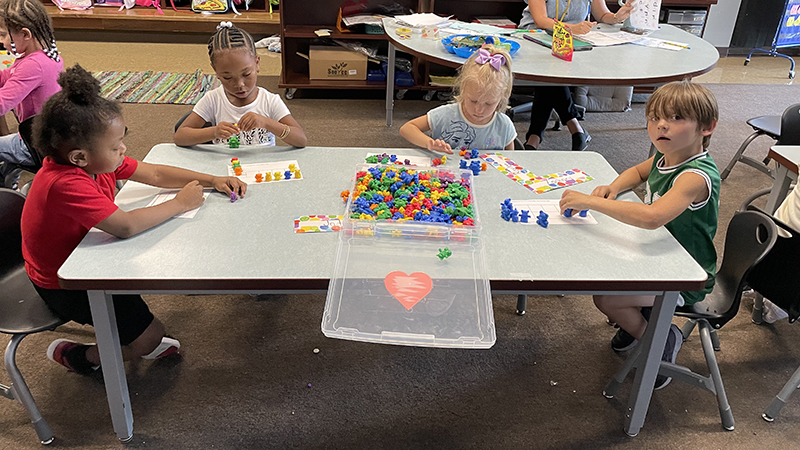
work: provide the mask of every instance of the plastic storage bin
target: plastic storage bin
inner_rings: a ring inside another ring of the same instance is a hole
[[[684,30],[696,36],[701,37],[702,37],[702,33],[703,25],[675,25],[675,26]]]
[[[703,25],[706,17],[706,11],[694,10],[667,10],[667,23],[672,24]]]
[[[327,337],[369,342],[431,347],[490,348],[496,340],[490,290],[483,246],[479,235],[480,224],[473,191],[472,202],[474,226],[424,222],[353,219],[349,217],[354,197],[348,199],[346,217],[340,234],[334,272],[328,291],[321,329]],[[439,168],[413,167],[418,171],[446,172],[472,180],[472,172]],[[440,260],[436,254],[446,247],[453,253],[450,257]],[[373,166],[361,165],[357,170],[362,171]]]

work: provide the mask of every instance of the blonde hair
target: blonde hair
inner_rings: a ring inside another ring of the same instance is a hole
[[[700,129],[708,129],[718,120],[719,114],[718,105],[713,93],[701,85],[692,83],[686,80],[669,83],[658,88],[646,102],[646,116],[649,120],[653,118],[660,118],[675,115],[696,121]],[[709,148],[711,136],[704,136],[703,143],[703,149]]]
[[[513,82],[513,75],[511,69],[511,56],[504,50],[488,44],[481,47],[493,55],[502,55],[506,62],[501,66],[500,70],[495,70],[489,63],[479,64],[475,61],[479,54],[478,50],[465,62],[459,70],[459,73],[454,86],[454,100],[460,104],[463,100],[462,94],[464,86],[468,83],[472,83],[483,91],[490,89],[497,89],[501,94],[501,98],[497,106],[496,112],[504,112],[508,106],[508,100],[511,94]]]

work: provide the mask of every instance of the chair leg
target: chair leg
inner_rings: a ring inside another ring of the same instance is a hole
[[[526,311],[527,295],[523,294],[519,294],[518,297],[517,305],[516,310],[516,314],[521,316],[525,314]]]
[[[800,368],[799,366],[792,376],[783,387],[777,396],[773,400],[762,415],[762,417],[765,421],[772,422],[780,413],[780,412],[794,391],[797,390],[800,385]]]
[[[614,376],[602,393],[605,397],[610,399],[614,397],[619,390],[626,377],[634,367],[641,351],[641,345],[637,345],[631,353],[626,359],[619,371]]]
[[[720,351],[720,343],[718,335],[717,330],[711,327],[710,336],[713,348],[716,351]]]
[[[19,344],[26,334],[15,334],[12,337],[6,349],[4,360],[6,369],[12,381],[11,388],[15,398],[25,407],[31,418],[32,423],[41,443],[46,445],[52,442],[54,438],[53,433],[49,426],[41,414],[15,362],[15,354]]]
[[[764,297],[757,293],[754,299],[754,303],[752,315],[751,319],[753,323],[759,325],[763,323],[763,298]]]
[[[711,332],[712,329],[708,321],[702,320],[698,322],[700,335],[705,358],[710,371],[710,375],[713,382],[716,393],[721,420],[724,429],[730,431],[734,429],[734,420],[730,406],[728,402],[712,343]]]
[[[744,141],[720,175],[721,180],[725,180],[730,173],[733,167],[741,158],[744,151],[749,144],[757,137],[765,133],[761,131],[757,130],[748,137]]]

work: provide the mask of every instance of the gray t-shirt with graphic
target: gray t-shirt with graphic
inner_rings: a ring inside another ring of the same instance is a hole
[[[428,112],[427,116],[433,139],[441,139],[448,143],[453,150],[470,150],[474,148],[481,150],[503,150],[516,139],[516,130],[510,118],[504,114],[495,113],[491,121],[484,125],[477,125],[470,122],[462,114],[460,104],[452,103],[435,108]]]

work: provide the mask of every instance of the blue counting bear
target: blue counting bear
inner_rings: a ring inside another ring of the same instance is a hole
[[[579,216],[582,217],[587,217],[588,212],[588,208],[587,210],[583,210],[579,212]]]
[[[563,215],[568,218],[572,217],[572,216],[574,212],[572,208],[569,208],[564,211]],[[587,217],[588,211],[589,210],[582,210],[578,213],[580,217]]]
[[[467,161],[462,159],[461,161],[460,159],[459,168],[462,169],[467,169]]]
[[[517,211],[513,207],[510,198],[509,199],[505,199],[503,203],[501,203],[501,219],[508,221],[512,220],[512,217],[516,217]],[[518,220],[514,220],[515,223]]]
[[[477,161],[472,161],[469,166],[469,170],[471,170],[472,171],[474,176],[476,176],[480,174],[481,168],[480,162],[476,160]]]
[[[520,212],[520,219],[519,217],[520,222],[524,223],[528,223],[528,220],[530,216],[530,212],[527,210],[523,210],[521,211]]]
[[[547,228],[548,224],[549,224],[548,219],[549,215],[540,210],[540,212],[538,216],[537,217],[537,224],[543,227],[543,228]]]
[[[292,173],[292,172],[288,170],[284,172],[284,179],[289,180],[287,179],[291,179]]]
[[[470,154],[471,158],[478,158],[479,154],[479,153],[477,148],[473,148],[475,149],[472,149]]]

